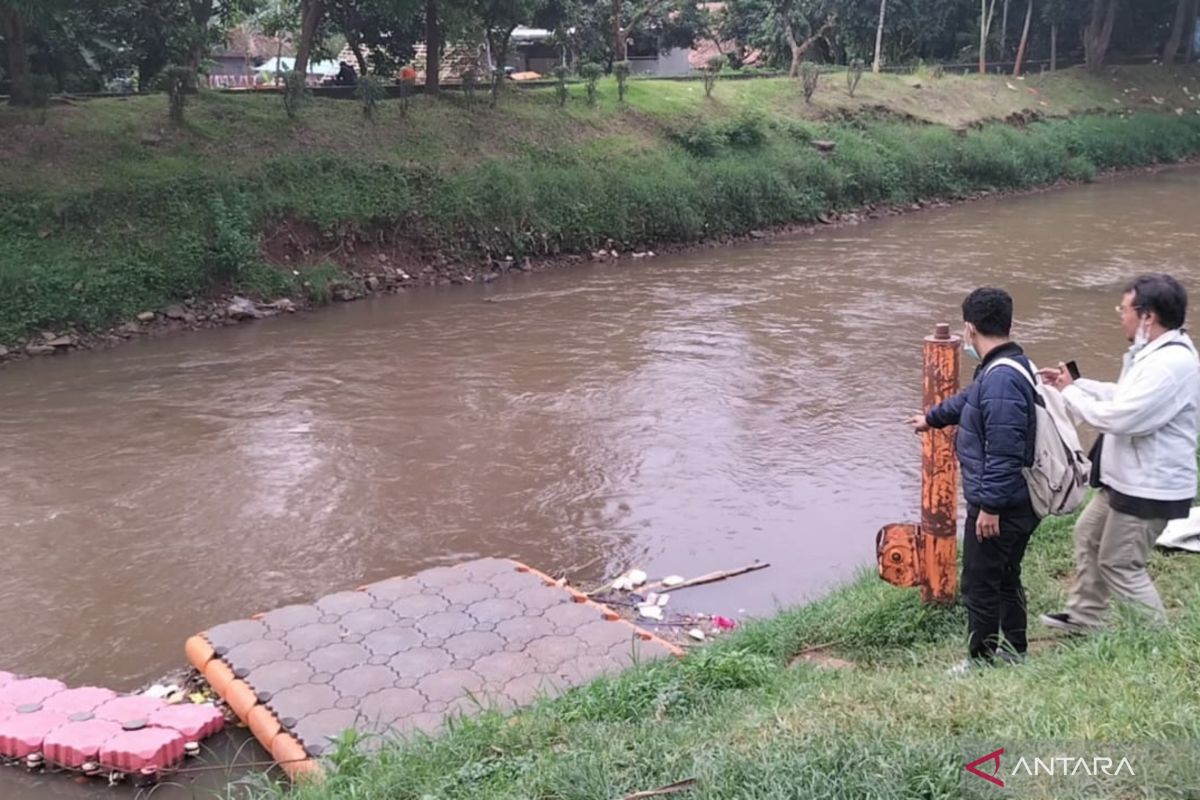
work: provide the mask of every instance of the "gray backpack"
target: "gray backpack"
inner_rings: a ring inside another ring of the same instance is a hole
[[[1080,443],[1076,429],[1067,413],[1065,402],[1057,390],[1045,386],[1018,362],[1009,358],[1000,358],[988,366],[987,373],[1001,365],[1014,369],[1030,383],[1034,391],[1036,426],[1033,463],[1023,469],[1034,511],[1040,517],[1071,514],[1081,506],[1086,494],[1090,472],[1090,462]],[[1036,374],[1036,369],[1031,362],[1030,367]]]

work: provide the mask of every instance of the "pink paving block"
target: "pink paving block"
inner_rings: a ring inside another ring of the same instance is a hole
[[[10,716],[16,713],[16,707],[6,703],[0,703],[0,722]]]
[[[51,731],[45,738],[42,748],[44,755],[50,762],[69,769],[79,769],[85,762],[98,760],[100,750],[108,742],[122,734],[123,730],[120,724],[106,720],[92,719],[79,722],[68,722]]]
[[[126,773],[134,773],[145,767],[154,767],[162,771],[183,759],[185,741],[183,735],[176,731],[164,728],[146,728],[135,731],[125,731],[107,742],[100,750],[99,759],[102,766]]]
[[[52,731],[68,721],[65,715],[43,710],[31,713],[18,713],[0,722],[0,755],[12,758],[22,758],[30,754],[41,751],[45,737]]]
[[[187,742],[197,742],[219,732],[224,727],[225,719],[221,712],[212,704],[182,704],[178,705],[169,705],[153,713],[148,720],[150,725],[175,730],[182,734]]]
[[[64,691],[67,687],[60,681],[44,678],[25,678],[11,681],[0,687],[0,703],[7,703],[18,707],[29,704],[40,704],[52,695]]]
[[[123,724],[129,722],[140,720],[147,721],[150,716],[161,708],[166,707],[166,703],[162,700],[140,695],[128,695],[114,698],[98,706],[93,712],[94,716],[99,719],[105,719]]]
[[[116,697],[116,693],[107,689],[95,687],[79,687],[60,692],[48,698],[42,703],[43,709],[63,714],[68,716],[82,712],[92,712],[100,705]]]
[[[1,687],[12,681],[17,679],[17,676],[12,673],[0,670],[0,687]]]

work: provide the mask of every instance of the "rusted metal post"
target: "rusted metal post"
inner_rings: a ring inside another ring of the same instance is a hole
[[[900,523],[886,525],[877,535],[877,556],[880,576],[889,583],[902,587],[920,586],[923,601],[931,603],[950,603],[956,596],[956,538],[958,470],[952,429],[926,432],[922,438],[922,495],[920,524]],[[954,395],[959,388],[960,338],[951,335],[949,324],[938,324],[933,335],[924,339],[923,407],[927,409]]]
[[[922,438],[922,507],[920,528],[925,568],[925,580],[921,587],[923,601],[948,603],[956,599],[957,545],[956,537],[958,485],[959,473],[955,450],[953,427],[928,432]],[[951,335],[949,324],[936,325],[935,334],[924,339],[923,408],[928,409],[956,394],[959,388],[960,338]]]

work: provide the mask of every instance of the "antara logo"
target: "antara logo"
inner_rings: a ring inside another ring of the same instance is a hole
[[[965,768],[968,772],[997,786],[1003,788],[1006,783],[999,777],[1000,771],[1000,758],[1006,750],[1002,747],[992,752],[966,764]],[[979,769],[982,765],[991,763],[995,766],[989,771]]]

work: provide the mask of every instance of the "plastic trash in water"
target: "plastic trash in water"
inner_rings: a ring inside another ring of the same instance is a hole
[[[657,605],[644,603],[638,606],[639,615],[644,618],[655,620],[663,620],[663,609]]]
[[[647,574],[643,571],[639,569],[634,569],[627,573],[627,577],[631,585],[635,587],[642,585],[647,581]]]
[[[685,579],[681,576],[677,575],[671,575],[662,579],[661,584],[668,589],[679,585],[683,583]]]
[[[710,618],[717,630],[732,630],[736,628],[738,623],[734,619],[719,615],[715,615]]]
[[[704,633],[701,629],[697,628],[692,628],[687,632],[689,637],[697,641],[704,641],[706,637]]]

